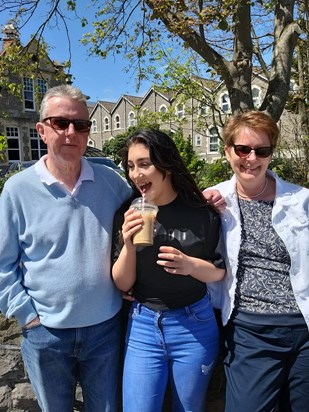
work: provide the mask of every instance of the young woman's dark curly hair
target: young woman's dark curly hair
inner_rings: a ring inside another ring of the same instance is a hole
[[[202,206],[207,203],[202,193],[184,163],[180,155],[176,145],[172,138],[165,133],[161,131],[153,129],[140,129],[133,133],[127,140],[124,147],[121,151],[122,163],[125,171],[125,175],[134,192],[135,196],[141,196],[134,184],[129,178],[128,157],[128,152],[131,145],[139,143],[145,145],[149,150],[150,159],[154,166],[162,173],[165,179],[167,172],[171,173],[171,181],[174,189],[180,197],[184,199],[194,206]]]

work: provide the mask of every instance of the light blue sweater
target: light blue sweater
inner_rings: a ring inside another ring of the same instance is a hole
[[[111,279],[110,267],[111,257],[111,237],[114,213],[130,195],[130,190],[126,182],[115,172],[104,166],[94,164],[94,181],[84,179],[75,197],[65,193],[55,184],[48,185],[42,182],[36,171],[34,166],[13,176],[6,183],[0,199],[0,310],[8,317],[15,317],[22,326],[39,315],[42,324],[49,327],[62,328],[83,327],[96,324],[113,317],[121,308],[121,297]]]

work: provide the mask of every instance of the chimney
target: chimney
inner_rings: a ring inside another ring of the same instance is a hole
[[[10,46],[18,41],[19,41],[19,34],[17,29],[16,29],[12,23],[9,23],[5,25],[2,31],[3,35],[2,42],[2,51],[4,51]]]

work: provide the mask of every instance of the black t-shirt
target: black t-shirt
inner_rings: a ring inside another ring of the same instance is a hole
[[[160,246],[171,246],[180,250],[185,254],[213,262],[216,266],[224,268],[221,250],[222,246],[220,217],[213,209],[206,205],[202,205],[198,207],[191,206],[178,196],[173,202],[159,207],[155,229],[154,246],[138,248],[137,253],[137,278],[133,289],[135,298],[147,306],[158,309],[183,307],[191,304],[201,299],[207,292],[206,284],[190,276],[177,275],[168,273],[156,263]],[[121,228],[123,220],[123,209],[116,213],[114,229],[116,234]],[[113,261],[117,259],[121,249],[121,243],[114,235],[113,248]]]

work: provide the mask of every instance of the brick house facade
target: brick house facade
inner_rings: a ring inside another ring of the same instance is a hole
[[[210,82],[204,79],[197,78],[193,79],[203,92],[199,99],[192,97],[184,99],[178,92],[177,96],[171,92],[162,91],[155,87],[150,88],[144,96],[132,96],[122,95],[117,102],[98,101],[89,115],[93,123],[89,139],[92,146],[102,149],[105,142],[128,130],[130,126],[136,125],[138,119],[148,112],[157,113],[161,128],[174,132],[181,129],[185,138],[190,138],[194,149],[200,157],[210,162],[214,161],[220,157],[220,131],[226,119],[231,113],[230,103],[228,94],[223,83]],[[281,130],[282,137],[290,140],[301,134],[297,116],[285,110],[278,124]],[[257,109],[262,102],[268,86],[267,79],[256,71],[253,76],[252,89],[254,104]]]
[[[10,83],[22,86],[22,98],[8,92],[7,88],[2,88],[0,95],[0,132],[7,137],[8,148],[5,153],[6,158],[4,163],[10,163],[14,161],[32,160],[36,160],[46,153],[46,147],[40,138],[35,128],[35,124],[39,119],[39,111],[40,101],[48,88],[58,85],[62,82],[56,79],[61,75],[65,76],[62,65],[53,61],[47,55],[38,62],[38,70],[36,76],[27,77],[13,74],[10,77]],[[9,23],[3,30],[3,37],[2,50],[0,56],[0,62],[10,46],[15,43],[19,44],[18,31]],[[24,47],[21,52],[26,49],[28,55],[35,59],[38,53],[38,44],[36,40],[32,38]]]

